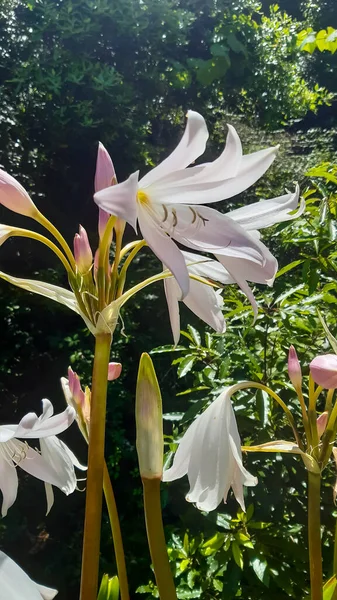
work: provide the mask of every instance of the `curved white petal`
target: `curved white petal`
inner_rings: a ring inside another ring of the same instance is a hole
[[[0,600],[52,600],[57,595],[57,591],[35,583],[29,577],[12,559],[7,556],[4,552],[0,551]]]
[[[59,482],[58,487],[67,495],[73,492],[76,488],[77,481],[72,458],[67,450],[69,450],[65,444],[55,436],[51,436],[41,440],[40,439],[41,453],[44,460],[57,475]]]
[[[37,417],[36,413],[29,413],[22,418],[15,431],[15,437],[26,439],[37,438],[41,438],[58,434],[66,430],[73,422],[76,416],[76,411],[70,406],[68,406],[62,413],[46,418]]]
[[[74,293],[58,286],[40,281],[19,278],[12,276],[0,271],[0,278],[18,287],[26,290],[46,297],[66,306],[78,314],[82,314],[78,306]]]
[[[47,483],[54,485],[66,493],[69,488],[69,482],[63,471],[55,469],[53,464],[47,460],[40,454],[29,446],[26,452],[26,456],[17,463],[23,470],[37,478]],[[75,479],[75,488],[76,486],[76,477]],[[70,465],[70,460],[68,462]]]
[[[238,224],[225,215],[214,209],[204,206],[193,206],[189,207],[180,205],[174,205],[174,212],[168,211],[168,217],[162,224],[171,236],[179,242],[193,249],[205,252],[220,253],[229,256],[240,258],[245,258],[258,264],[263,264],[265,261],[264,255],[265,247],[262,243]]]
[[[130,176],[126,181],[106,188],[94,194],[94,200],[99,207],[107,212],[124,220],[132,226],[136,231],[137,213],[137,200],[138,182],[139,170]]]
[[[189,110],[187,114],[187,121],[185,131],[181,140],[173,152],[163,161],[140,180],[139,185],[141,189],[146,188],[167,175],[179,169],[183,169],[195,161],[200,156],[204,153],[208,136],[208,130],[204,118],[197,112]]]
[[[198,424],[198,419],[201,417],[197,417],[193,423],[189,427],[180,441],[178,448],[175,454],[172,466],[163,472],[162,481],[173,481],[182,477],[187,474],[193,448],[195,438],[195,434]]]
[[[186,251],[181,251],[184,256],[189,273],[191,273],[205,278],[210,280],[219,282],[223,284],[230,284],[235,283],[235,281],[224,267],[222,264],[207,257]]]
[[[13,505],[15,501],[17,496],[18,482],[17,472],[15,466],[7,460],[1,455],[1,448],[0,451],[0,489],[2,493],[3,498],[1,512],[2,517],[6,516],[9,508]]]
[[[183,297],[187,294],[189,289],[189,278],[187,269],[183,255],[176,245],[164,231],[160,227],[157,223],[147,211],[146,209],[139,210],[139,225],[143,236],[149,246],[162,263],[166,264],[168,268],[172,273],[176,279],[181,289]]]
[[[148,191],[150,199],[155,203],[168,205],[173,204],[183,204],[192,205],[215,202],[229,198],[238,195],[256,182],[266,171],[270,166],[275,158],[277,152],[277,148],[268,148],[268,149],[243,156],[238,170],[234,176],[228,179],[209,181],[202,181],[202,171],[198,175],[199,182],[195,183],[193,179],[188,178],[181,172],[177,171],[173,177],[170,185],[166,185],[164,180],[157,182],[150,187]]]
[[[179,303],[178,301],[181,296],[181,292],[176,280],[172,277],[164,280],[164,287],[169,313],[170,321],[174,342],[175,345],[177,345],[180,337],[180,318]]]
[[[223,333],[226,329],[226,324],[222,313],[223,301],[220,289],[216,292],[211,286],[192,279],[190,281],[190,291],[184,299],[184,304],[197,316],[211,327],[218,333]]]
[[[280,196],[272,199],[264,200],[233,210],[227,214],[232,219],[248,230],[253,229],[261,229],[275,224],[281,222],[294,219],[300,216],[305,211],[305,201],[303,200],[298,207],[299,195],[300,191],[297,185],[295,192]],[[295,214],[289,214],[297,209]]]
[[[182,183],[191,184],[220,181],[234,177],[240,166],[242,155],[242,147],[240,139],[234,127],[228,124],[228,133],[224,150],[218,158],[212,162],[198,165],[184,170],[180,164],[179,170],[169,174],[160,180],[160,186],[173,186],[177,184],[181,185]]]

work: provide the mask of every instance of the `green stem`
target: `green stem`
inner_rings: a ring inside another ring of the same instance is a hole
[[[123,292],[126,276],[127,270],[130,264],[141,248],[145,246],[146,244],[145,240],[142,240],[134,247],[125,261],[121,270],[118,280],[118,286],[116,294],[116,298],[119,298]]]
[[[233,386],[231,394],[233,394],[237,391],[251,387],[263,390],[271,396],[281,406],[285,413],[288,419],[288,421],[293,431],[296,442],[300,449],[304,448],[299,435],[298,434],[293,416],[290,410],[278,395],[272,390],[263,384],[259,383],[250,381],[250,382],[239,383]]]
[[[333,566],[333,575],[337,576],[337,520],[336,518],[335,529],[334,547]]]
[[[103,486],[109,517],[113,539],[117,568],[120,590],[121,600],[129,600],[129,594],[127,574],[125,560],[122,537],[121,532],[117,508],[113,490],[108,470],[106,464],[104,464]]]
[[[34,219],[49,231],[55,238],[63,249],[70,263],[73,270],[76,271],[76,265],[74,257],[69,246],[62,235],[57,229],[42,213],[38,212]]]
[[[320,491],[321,479],[320,474],[316,474],[308,471],[308,534],[309,550],[310,574],[311,600],[323,600],[323,587],[322,566],[321,543],[320,518]]]
[[[169,563],[163,526],[162,519],[160,496],[160,479],[152,479],[142,478],[144,498],[144,508],[148,541],[152,561],[160,600],[176,600],[177,598],[172,574]]]
[[[116,242],[115,255],[113,264],[112,268],[110,284],[110,291],[108,299],[107,297],[107,302],[111,302],[115,297],[115,290],[118,274],[118,269],[120,261],[120,255],[122,246],[123,232],[117,231],[116,234]]]
[[[62,263],[67,272],[72,274],[73,272],[71,266],[66,258],[59,248],[50,240],[44,236],[30,230],[21,229],[17,228],[17,229],[13,231],[12,237],[26,237],[40,242],[44,244],[52,250]]]
[[[105,426],[106,412],[106,398],[108,378],[108,367],[110,352],[111,334],[98,334],[96,339],[92,383],[88,464],[84,531],[82,561],[80,600],[96,600],[97,596],[99,565],[100,538],[101,526],[104,459]]]

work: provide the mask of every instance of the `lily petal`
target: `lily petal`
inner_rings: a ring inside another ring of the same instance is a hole
[[[136,232],[137,214],[137,200],[138,182],[139,170],[131,175],[126,181],[106,188],[94,194],[94,200],[99,207],[107,212],[124,220],[131,225]]]
[[[13,505],[15,501],[17,496],[18,482],[18,478],[16,469],[13,464],[9,463],[0,453],[0,489],[2,493],[3,499],[1,511],[2,517],[6,516],[9,508]]]
[[[303,199],[298,208],[299,193],[300,194],[299,186],[296,186],[295,192],[278,197],[266,200],[262,200],[258,202],[233,210],[229,214],[230,217],[246,229],[259,229],[271,226],[277,223],[297,218],[305,211],[305,202]],[[289,214],[298,209],[294,214]]]
[[[169,187],[163,182],[157,182],[147,190],[153,202],[169,205],[172,204],[184,204],[191,205],[216,202],[238,195],[256,182],[266,171],[269,168],[276,156],[277,148],[269,148],[254,153],[243,156],[238,170],[235,176],[229,179],[213,181],[203,181],[200,174],[200,183],[193,183],[193,179],[187,183],[184,174],[181,178],[179,170],[176,172]]]
[[[140,188],[146,188],[177,169],[183,169],[195,161],[200,156],[204,153],[208,136],[208,130],[204,118],[197,112],[189,110],[187,114],[187,124],[182,138],[178,145],[175,149],[168,157],[141,179],[140,184]]]
[[[206,284],[193,280],[190,280],[190,291],[184,299],[184,304],[195,314],[218,333],[224,333],[226,329],[226,324],[222,313],[223,301],[221,294],[221,290],[216,291],[211,287]]]
[[[68,451],[69,450],[65,444],[55,436],[50,436],[47,438],[40,440],[41,454],[45,462],[49,465],[53,472],[57,474],[57,478],[62,484],[57,486],[67,495],[73,492],[76,488],[77,481],[71,456]]]
[[[14,437],[25,439],[38,438],[42,438],[58,434],[66,430],[73,422],[76,416],[76,411],[70,406],[68,406],[63,412],[51,417],[46,416],[43,418],[39,417],[34,413],[29,413],[22,418],[14,433]],[[1,433],[0,430],[0,441],[6,441]],[[46,403],[45,406],[49,406]]]
[[[57,595],[58,591],[35,583],[29,577],[12,559],[7,556],[4,552],[0,551],[0,579],[1,583],[0,600],[27,600],[52,600]]]
[[[179,304],[178,300],[181,295],[180,289],[176,282],[174,278],[168,278],[164,280],[164,287],[169,313],[171,328],[173,336],[174,345],[177,345],[180,337],[180,317]]]
[[[183,297],[188,293],[189,287],[189,277],[185,261],[181,252],[175,244],[165,232],[159,227],[157,223],[147,211],[146,209],[139,210],[139,225],[144,238],[149,246],[156,255],[170,270],[176,279],[181,289]]]
[[[67,494],[71,492],[67,491],[73,487],[73,492],[76,486],[76,479],[75,474],[70,482],[62,469],[57,470],[57,459],[54,464],[47,460],[40,454],[32,448],[28,447],[25,458],[21,459],[18,464],[24,471],[45,482],[56,486]],[[40,444],[43,444],[45,440],[41,440]]]

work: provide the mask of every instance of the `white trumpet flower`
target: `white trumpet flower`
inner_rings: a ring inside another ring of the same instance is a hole
[[[232,219],[232,213],[224,214],[201,204],[216,202],[237,195],[255,183],[267,170],[276,156],[277,148],[270,148],[243,156],[240,139],[234,128],[229,125],[225,149],[215,161],[187,168],[192,163],[204,152],[208,136],[207,128],[203,117],[195,111],[188,111],[186,128],[183,137],[174,151],[161,163],[140,180],[138,171],[132,174],[128,180],[97,192],[93,198],[100,208],[126,221],[136,229],[137,221],[144,238],[152,250],[174,275],[184,296],[188,294],[190,282],[184,257],[173,239],[193,249],[220,254],[225,260],[248,263],[268,273],[267,280],[273,276],[276,261],[254,233],[250,234],[249,229],[255,229],[256,218],[259,214],[259,204],[264,212],[272,213],[270,203],[266,207],[261,203],[251,205]],[[289,208],[289,195],[274,200],[274,208],[288,217],[288,213],[297,206]],[[249,222],[249,227],[242,226],[240,222]]]
[[[163,472],[163,481],[172,481],[188,475],[190,490],[186,497],[189,502],[194,502],[200,510],[209,511],[215,510],[222,500],[226,502],[229,489],[232,488],[235,496],[242,509],[245,510],[243,486],[256,486],[257,478],[253,476],[244,468],[242,461],[241,444],[233,408],[230,400],[232,391],[236,391],[238,386],[232,386],[225,389],[211,404],[192,424],[181,439],[171,468]]]
[[[23,417],[18,425],[0,425],[0,487],[3,497],[1,513],[3,518],[16,499],[18,486],[17,466],[49,485],[55,485],[67,495],[75,490],[77,482],[73,465],[83,469],[73,454],[65,444],[56,438],[56,435],[66,430],[74,421],[76,413],[74,409],[68,406],[62,413],[53,416],[53,406],[49,400],[43,399],[43,414],[39,417],[34,413],[29,413]],[[40,438],[41,453],[30,447],[25,439]],[[47,487],[48,512],[52,503],[52,499]]]

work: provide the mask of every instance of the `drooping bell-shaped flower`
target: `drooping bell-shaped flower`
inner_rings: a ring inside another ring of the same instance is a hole
[[[316,384],[326,389],[337,389],[337,355],[333,354],[327,354],[318,356],[313,359],[310,364],[310,372],[312,377]]]
[[[289,206],[289,195],[274,200],[274,221],[270,204],[266,200],[259,209],[256,205],[237,215],[237,219],[231,217],[231,213],[223,214],[201,204],[215,202],[234,196],[247,189],[261,177],[274,160],[277,149],[271,148],[243,156],[240,140],[234,128],[230,126],[224,151],[215,161],[187,168],[204,152],[208,136],[207,128],[203,116],[193,111],[189,111],[186,129],[180,142],[171,155],[141,179],[138,172],[132,174],[126,181],[96,193],[94,198],[99,207],[126,221],[136,229],[137,221],[143,236],[149,246],[157,256],[172,272],[185,297],[189,290],[189,276],[184,258],[173,239],[193,249],[219,254],[240,264],[240,259],[245,261],[242,267],[243,273],[238,273],[241,280],[247,271],[247,263],[264,270],[271,256],[255,234],[256,222],[277,222],[281,212],[286,215],[297,206]],[[250,226],[246,228],[240,224],[240,220],[250,222]],[[238,265],[234,264],[233,271],[237,270]],[[231,270],[224,264],[225,268],[232,274]],[[285,204],[288,210],[282,209]]]
[[[78,234],[75,234],[74,241],[74,255],[76,263],[78,270],[81,274],[86,274],[91,269],[93,261],[93,256],[88,237],[86,230],[80,225]]]
[[[294,346],[290,346],[288,356],[288,372],[289,378],[294,387],[295,391],[300,391],[302,387],[302,373],[300,364]]]
[[[0,204],[12,211],[22,215],[34,218],[39,211],[31,199],[28,193],[20,183],[13,177],[3,170],[0,170]]]
[[[58,594],[57,590],[37,584],[25,573],[21,567],[2,551],[0,551],[0,600],[52,600]]]
[[[102,143],[99,142],[97,157],[95,177],[94,188],[95,186],[95,193],[100,191],[108,187],[116,184],[117,182],[116,174],[112,160],[108,152]],[[100,239],[102,238],[104,233],[107,222],[109,218],[110,214],[101,208],[99,210],[99,224],[98,226]]]
[[[53,415],[53,407],[49,400],[43,399],[43,411],[40,417],[33,413],[29,413],[21,419],[18,425],[0,425],[0,489],[3,495],[2,516],[6,515],[8,510],[16,500],[18,484],[17,466],[48,484],[56,486],[68,495],[76,489],[76,477],[73,467],[71,472],[68,467],[70,450],[54,436],[66,430],[75,419],[75,410],[69,407],[60,414]],[[41,454],[32,448],[26,442],[20,441],[34,438],[45,439],[45,443],[41,445]],[[45,450],[56,444],[55,439],[62,447],[62,452],[55,452],[51,449],[48,454]]]
[[[209,511],[215,510],[222,500],[226,502],[228,493],[231,487],[242,509],[245,510],[243,491],[243,486],[253,486],[257,485],[257,479],[244,468],[242,461],[241,444],[235,417],[230,398],[232,391],[237,390],[237,385],[225,389],[211,404],[189,427],[180,441],[171,467],[163,473],[163,481],[172,481],[180,478],[187,474],[190,486],[190,490],[185,498],[189,501],[196,503],[199,509]]]

